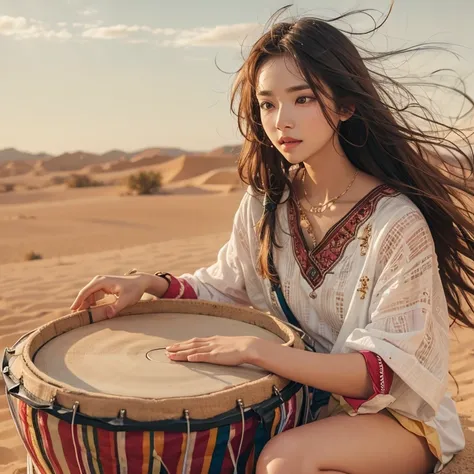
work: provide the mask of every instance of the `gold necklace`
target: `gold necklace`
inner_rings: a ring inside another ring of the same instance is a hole
[[[310,237],[312,241],[314,247],[318,246],[317,245],[317,241],[311,224],[305,212],[304,211],[300,201],[298,199],[297,203],[300,215],[300,223],[301,225],[306,231]]]
[[[360,170],[357,169],[351,181],[346,189],[339,195],[323,204],[315,206],[312,205],[307,195],[304,183],[305,178],[306,174],[306,168],[302,178],[302,185],[305,199],[310,206],[309,212],[313,214],[320,214],[324,212],[327,208],[336,202],[347,193],[353,184]]]

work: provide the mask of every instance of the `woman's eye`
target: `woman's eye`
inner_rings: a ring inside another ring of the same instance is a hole
[[[270,106],[272,105],[268,102],[264,102],[260,104],[260,108],[264,110],[268,110],[269,107],[266,106]]]
[[[301,96],[303,97],[298,97],[297,102],[297,103],[304,104],[308,103],[314,100],[314,98],[307,96]]]

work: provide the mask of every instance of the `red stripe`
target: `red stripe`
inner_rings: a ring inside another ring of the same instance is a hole
[[[195,444],[193,452],[193,457],[191,467],[191,474],[201,474],[204,462],[204,458],[209,440],[210,436],[210,430],[196,432]]]
[[[242,433],[242,422],[236,422],[231,425],[231,430],[228,435],[231,436],[232,430],[236,430],[230,443],[233,455],[235,460],[237,459],[238,451]],[[232,462],[231,454],[229,450],[229,446],[227,444],[225,454],[222,465],[221,471],[225,473],[226,472],[232,473],[234,470],[234,466]]]
[[[289,413],[287,422],[285,428],[285,430],[287,430],[295,427],[296,419],[296,408],[297,404],[296,399],[296,395],[293,395],[288,402],[288,406],[287,410],[289,410]]]
[[[98,458],[100,461],[103,473],[104,474],[116,474],[117,470],[117,464],[115,452],[115,438],[114,433],[103,429],[97,428],[97,436],[98,444],[97,448],[98,452]]]
[[[246,420],[245,425],[245,430],[244,439],[241,452],[244,453],[252,449],[253,446],[258,425],[258,420],[256,416],[254,416]]]
[[[149,432],[126,432],[125,446],[128,470],[128,474],[142,474],[143,454],[143,436],[149,436]]]
[[[38,418],[38,424],[43,440],[43,446],[46,454],[51,464],[54,469],[55,474],[63,474],[60,464],[56,456],[54,451],[54,447],[49,430],[47,425],[48,415],[44,412],[40,410]]]
[[[179,462],[182,452],[181,448],[184,437],[183,433],[166,432],[164,435],[163,461],[170,473],[176,472],[178,467]]]
[[[60,420],[58,424],[58,430],[62,445],[64,456],[71,474],[81,474],[81,469],[84,473],[84,465],[83,465],[80,453],[80,446],[77,437],[77,430],[76,432],[77,424],[74,428],[74,437],[76,441],[76,445],[78,452],[78,456],[80,465],[80,469],[77,464],[77,461],[71,431],[71,424],[70,424],[63,420]]]
[[[27,443],[26,447],[36,467],[43,473],[42,469],[35,451],[33,443],[31,436],[31,430],[34,428],[29,426],[28,421],[28,417],[27,413],[28,407],[26,403],[20,401],[20,408],[19,412],[20,420],[22,424],[25,437]]]

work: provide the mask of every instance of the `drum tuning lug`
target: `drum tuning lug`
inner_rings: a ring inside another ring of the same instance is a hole
[[[237,404],[241,407],[243,408],[244,407],[243,400],[241,399],[237,399]]]
[[[52,396],[49,401],[51,405],[54,405],[56,401],[56,396]]]
[[[126,411],[125,409],[122,409],[119,411],[119,415],[118,415],[120,419],[124,419],[126,415]]]
[[[190,418],[189,414],[189,410],[185,409],[184,412],[184,416],[187,421],[189,421]]]
[[[273,389],[274,393],[280,400],[283,405],[285,403],[281,394],[280,390],[274,385],[273,384]]]
[[[2,373],[6,375],[9,374],[9,366],[5,366],[2,370]]]

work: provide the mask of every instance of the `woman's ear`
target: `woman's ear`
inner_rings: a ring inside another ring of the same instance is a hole
[[[341,121],[345,121],[352,117],[355,111],[355,105],[351,104],[350,106],[346,106],[341,108],[341,113],[340,111],[339,115]]]

